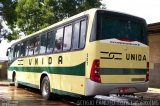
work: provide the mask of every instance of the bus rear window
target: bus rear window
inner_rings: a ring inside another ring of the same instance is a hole
[[[139,18],[123,14],[108,12],[103,12],[99,11],[97,14],[97,29],[96,40],[110,39],[114,38],[119,39],[130,41],[138,41],[145,44],[147,43],[146,39],[147,37],[145,31],[146,26],[145,28],[144,20],[143,20]]]

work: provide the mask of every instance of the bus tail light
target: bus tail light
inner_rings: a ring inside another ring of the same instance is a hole
[[[146,81],[145,79],[146,82],[149,81],[149,62],[147,62],[147,66],[146,75]]]
[[[93,61],[93,62],[91,70],[90,77],[91,80],[96,82],[101,83],[100,70],[100,60],[96,59]]]

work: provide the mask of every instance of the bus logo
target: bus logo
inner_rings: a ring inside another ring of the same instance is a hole
[[[123,53],[113,52],[101,52],[99,53],[106,54],[107,54],[106,57],[101,57],[101,59],[109,59],[122,60],[122,56],[121,58],[122,54]]]

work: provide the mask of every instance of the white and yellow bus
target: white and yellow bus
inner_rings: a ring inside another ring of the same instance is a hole
[[[130,94],[138,92],[143,92],[147,91],[148,87],[149,74],[149,48],[147,44],[147,28],[145,20],[141,18],[123,13],[100,9],[91,9],[76,15],[50,26],[32,34],[24,38],[19,40],[10,47],[9,52],[9,60],[10,64],[8,70],[8,79],[14,82],[17,87],[19,83],[20,84],[40,89],[44,98],[44,99],[48,99],[51,93],[66,95],[79,96],[92,96],[100,94],[102,95],[109,94]]]

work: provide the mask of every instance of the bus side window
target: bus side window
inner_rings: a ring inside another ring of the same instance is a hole
[[[28,56],[29,49],[29,45],[30,41],[28,39],[26,42],[26,47],[25,56]]]
[[[53,52],[54,45],[55,43],[54,44],[55,40],[55,35],[54,31],[50,31],[52,32],[48,32],[47,35],[47,41],[46,39],[47,43],[47,53],[49,53]]]
[[[20,53],[20,44],[16,44],[18,45],[15,45],[14,49],[14,53],[13,54],[14,58],[15,58],[19,57]]]
[[[86,32],[86,20],[82,20],[81,23],[80,37],[80,44],[79,48],[84,48],[85,44]]]
[[[74,24],[73,32],[74,30],[73,34],[72,43],[72,49],[78,49],[79,45],[79,38],[80,26],[80,22],[78,22]]]
[[[54,51],[56,52],[60,52],[62,50],[63,38],[63,28],[59,28],[61,29],[58,29],[56,33],[55,46]]]
[[[40,37],[38,36],[34,38],[34,55],[37,55],[39,53],[40,45]]]
[[[33,55],[34,47],[34,38],[30,39],[28,50],[28,54],[29,56]]]
[[[64,31],[64,36],[63,47],[63,51],[65,51],[70,50],[71,46],[71,42],[72,32],[72,25],[68,25],[70,26],[65,26]]]
[[[46,34],[42,34],[41,36],[40,49],[40,54],[44,54],[46,52],[47,42],[47,38]]]
[[[21,57],[25,56],[26,50],[26,42],[27,41],[21,43],[21,50],[20,55]]]

